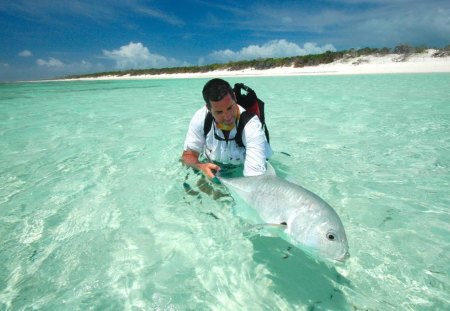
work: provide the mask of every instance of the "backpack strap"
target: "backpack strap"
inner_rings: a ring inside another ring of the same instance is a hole
[[[205,139],[207,135],[210,131],[212,126],[213,120],[214,120],[212,115],[211,112],[208,111],[208,112],[205,118],[204,123],[204,124],[203,130],[204,134]]]
[[[268,143],[270,144],[270,140],[269,133],[268,129],[265,123],[264,122],[263,126],[266,138]]]
[[[243,111],[240,115],[235,138],[235,141],[239,147],[245,147],[245,146],[242,140],[242,136],[244,128],[246,125],[256,114],[252,113],[248,111]],[[204,130],[204,137],[206,137],[210,130],[211,130],[213,121],[214,121],[212,114],[208,112],[205,118],[203,132]],[[266,135],[266,138],[269,139],[269,135],[266,127],[263,125],[264,130]]]
[[[242,147],[246,147],[245,146],[243,143],[242,138],[243,130],[245,126],[249,121],[251,119],[256,115],[252,113],[247,111],[243,111],[240,115],[239,122],[237,128],[237,134],[236,132],[235,140],[238,146]]]

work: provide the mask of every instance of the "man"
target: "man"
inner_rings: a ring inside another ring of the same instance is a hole
[[[245,110],[236,103],[236,97],[229,83],[221,79],[212,79],[206,83],[203,89],[203,95],[206,105],[195,113],[190,123],[184,146],[184,151],[182,155],[182,162],[186,165],[199,170],[209,178],[214,178],[215,174],[221,170],[221,166],[244,166],[243,176],[257,176],[266,172],[266,161],[273,153],[268,143],[260,121],[256,115],[250,119],[243,129],[242,140],[245,147],[240,147],[235,141],[240,114]],[[214,119],[210,130],[205,136],[204,130],[205,118],[209,111]]]

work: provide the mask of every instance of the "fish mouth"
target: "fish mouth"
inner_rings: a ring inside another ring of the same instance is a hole
[[[345,254],[338,258],[336,258],[337,261],[342,262],[346,261],[350,256],[350,253],[347,251]]]

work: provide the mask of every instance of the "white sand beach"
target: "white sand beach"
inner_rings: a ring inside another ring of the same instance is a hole
[[[402,54],[391,54],[379,56],[375,55],[354,57],[350,55],[332,63],[315,66],[297,67],[280,67],[263,70],[257,70],[253,68],[249,68],[235,71],[231,70],[221,70],[202,73],[185,73],[152,75],[137,75],[105,76],[93,78],[83,78],[74,80],[97,80],[120,79],[148,79],[199,78],[222,77],[233,77],[240,76],[244,77],[257,76],[279,76],[302,75],[337,75],[372,74],[414,73],[450,73],[450,56],[433,56],[438,50],[430,49],[422,53],[411,54],[406,56]]]

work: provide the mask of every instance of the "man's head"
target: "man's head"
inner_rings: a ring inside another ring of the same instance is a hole
[[[203,97],[206,103],[208,109],[217,123],[228,126],[233,126],[236,121],[238,109],[234,92],[229,83],[221,79],[215,79],[211,80],[206,83],[203,89]]]
[[[233,89],[227,81],[220,79],[216,78],[207,82],[204,87],[202,93],[208,110],[211,110],[211,101],[215,102],[219,101],[224,98],[228,93],[235,102],[236,100],[235,95]]]

